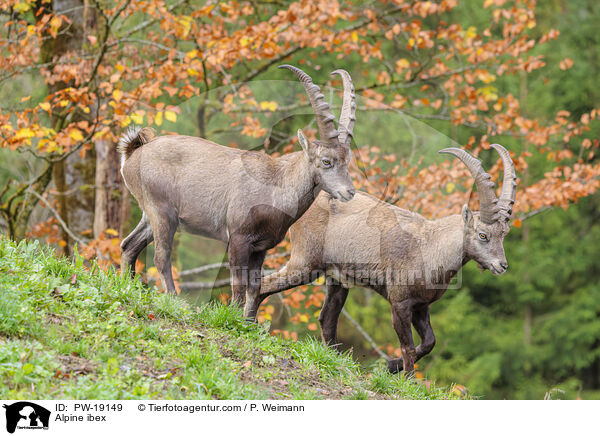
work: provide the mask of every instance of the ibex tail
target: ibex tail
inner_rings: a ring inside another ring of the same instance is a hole
[[[142,128],[138,127],[130,127],[122,136],[119,141],[118,150],[123,155],[123,160],[129,158],[135,149],[149,142],[154,139],[155,135],[154,129],[147,127]]]

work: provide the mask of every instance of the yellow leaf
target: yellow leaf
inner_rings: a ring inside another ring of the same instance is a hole
[[[125,127],[129,125],[131,122],[131,120],[130,116],[127,116],[126,118],[122,120],[120,124],[122,126],[120,127]]]
[[[50,103],[46,102],[43,102],[39,104],[39,106],[40,108],[45,111],[50,112],[51,108],[51,107]]]
[[[26,2],[21,2],[14,5],[13,8],[14,11],[21,14],[26,12],[30,10],[31,8],[30,4]]]
[[[190,68],[189,69],[188,67],[187,72],[190,76],[195,76],[199,75],[199,72],[194,69]]]
[[[245,36],[241,38],[240,38],[239,42],[241,47],[245,47],[250,44],[251,40]]]
[[[191,29],[192,22],[192,18],[188,16],[183,16],[176,21],[181,25],[181,29],[178,29],[183,37],[183,38],[187,37]]]
[[[315,284],[319,285],[323,285],[325,283],[325,279],[323,275],[322,277],[317,278],[314,282]]]
[[[486,101],[494,101],[498,100],[498,95],[497,93],[498,91],[496,87],[490,86],[488,84],[488,86],[481,88],[477,91],[478,94],[483,95]]]
[[[114,229],[110,228],[105,230],[105,233],[112,236],[118,236],[118,232]]]
[[[452,193],[453,192],[455,188],[455,184],[452,182],[451,182],[447,184],[446,189],[446,190],[448,193]]]
[[[355,31],[354,30],[351,34],[351,38],[354,43],[358,42],[358,33]]]
[[[133,113],[130,116],[132,120],[135,124],[142,124],[143,122],[143,112],[141,111],[137,111]]]
[[[482,71],[477,74],[477,78],[483,82],[487,84],[488,84],[496,80],[496,76],[486,71]]]
[[[65,107],[69,104],[69,100],[64,99],[66,100],[62,100],[59,102],[59,106],[61,107]]]
[[[118,89],[115,89],[113,93],[113,97],[115,101],[120,101],[123,95],[123,92]]]
[[[45,151],[45,152],[49,153],[53,152],[57,150],[57,145],[55,141],[52,141],[45,138],[43,138],[39,141],[38,146],[38,148]]]
[[[32,129],[28,128],[22,128],[16,133],[15,138],[16,139],[23,139],[27,138],[27,139],[32,137],[35,136],[35,132]]]
[[[465,34],[466,38],[472,38],[476,36],[477,35],[476,30],[477,29],[473,26],[470,26],[467,30]]]
[[[278,106],[276,102],[274,101],[264,101],[260,103],[260,108],[263,110],[276,111],[276,110]]]
[[[401,59],[399,59],[396,63],[396,71],[400,72],[401,71],[404,69],[408,68],[410,65],[409,61],[407,59],[403,58]]]
[[[83,140],[83,136],[81,131],[78,129],[74,128],[70,130],[69,136],[75,141],[79,141]]]
[[[161,126],[163,121],[163,112],[157,112],[155,116],[155,124],[159,126]]]
[[[309,319],[307,315],[305,314],[301,314],[299,318],[300,322],[308,322]]]
[[[86,114],[89,114],[90,113],[90,109],[89,107],[85,107],[81,110]]]
[[[164,114],[166,119],[171,122],[176,122],[177,118],[177,114],[173,111],[167,110]]]

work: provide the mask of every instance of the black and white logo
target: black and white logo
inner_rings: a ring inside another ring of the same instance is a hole
[[[14,433],[16,429],[48,429],[50,416],[51,412],[45,408],[34,403],[25,401],[21,401],[8,405],[2,405],[6,410],[6,429],[10,434]]]

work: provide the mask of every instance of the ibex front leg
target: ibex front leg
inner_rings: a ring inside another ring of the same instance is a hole
[[[421,342],[416,349],[416,359],[417,361],[431,352],[434,347],[436,342],[433,330],[430,322],[429,305],[426,305],[413,310],[412,320],[413,324],[421,339]]]
[[[255,252],[250,255],[248,270],[248,277],[249,281],[246,293],[246,300],[244,308],[244,316],[250,320],[255,320],[261,300],[260,297],[261,284],[262,266],[266,253],[264,252]]]
[[[337,339],[337,327],[340,314],[342,310],[348,294],[348,289],[332,279],[329,279],[326,290],[327,292],[325,300],[319,316],[319,321],[321,328],[322,338],[325,344],[334,347],[338,344]]]
[[[228,253],[232,284],[232,303],[241,308],[244,306],[244,299],[249,283],[249,272],[250,254],[251,248],[245,235],[231,235],[229,241],[229,248]]]
[[[416,352],[412,336],[411,328],[412,308],[412,302],[406,300],[401,302],[392,304],[392,321],[400,342],[402,355],[402,359],[393,359],[388,362],[388,370],[393,373],[401,371],[401,365],[403,365],[403,370],[407,373],[412,373],[414,370],[414,364],[416,360]]]
[[[416,358],[415,362],[419,360],[431,352],[435,345],[435,336],[430,322],[429,305],[424,305],[413,309],[412,318],[412,323],[420,337],[421,342],[416,349]],[[388,361],[388,369],[392,372],[398,372],[402,370],[403,366],[403,358],[399,358]]]

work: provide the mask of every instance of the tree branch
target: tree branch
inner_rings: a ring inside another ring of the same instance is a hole
[[[67,226],[60,216],[60,215],[50,204],[42,195],[38,194],[34,189],[28,188],[26,191],[32,194],[40,200],[53,214],[58,221],[61,226],[70,237],[82,246],[87,245],[87,242],[84,241],[76,236]]]
[[[223,262],[221,263],[216,263],[204,265],[199,267],[179,272],[179,277],[183,277],[187,276],[194,275],[207,271],[215,269],[225,268],[229,268],[229,262]],[[266,257],[266,259],[279,258],[288,256],[291,253],[288,251],[280,253],[274,253]]]
[[[375,342],[371,337],[361,326],[346,310],[347,309],[342,309],[342,313],[355,327],[358,331],[368,342],[371,346],[377,353],[381,357],[387,360],[390,360],[390,358],[387,354],[380,350],[379,346]]]

